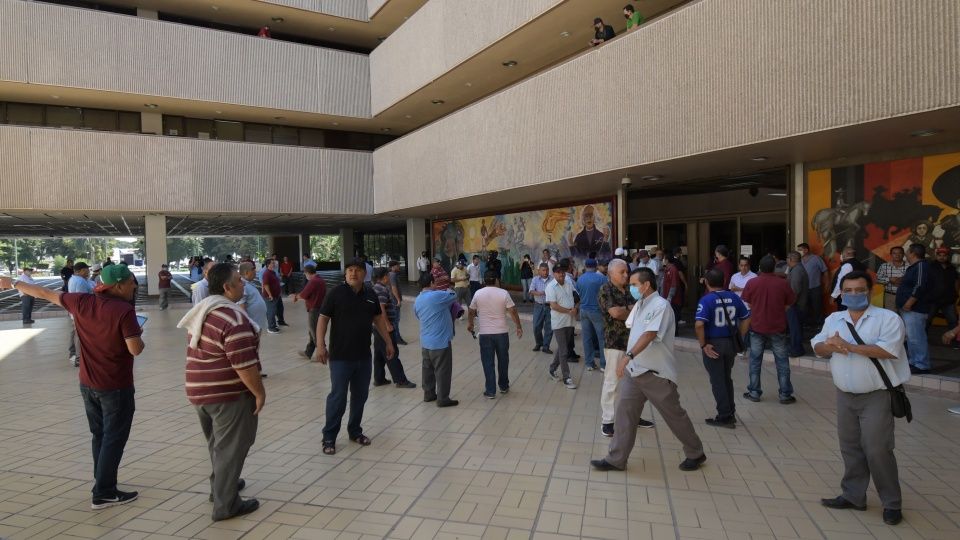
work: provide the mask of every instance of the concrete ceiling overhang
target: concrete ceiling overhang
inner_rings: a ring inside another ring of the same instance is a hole
[[[356,18],[298,8],[278,2],[251,0],[97,0],[104,4],[129,8],[138,8],[251,29],[253,34],[261,26],[270,26],[274,33],[313,39],[372,50],[424,4],[428,0],[388,0],[378,11],[368,18]]]
[[[567,0],[495,42],[373,117],[366,118],[338,116],[297,111],[98,90],[33,84],[21,81],[0,81],[0,100],[178,115],[198,118],[395,135],[403,135],[424,126],[477,101],[589,50],[588,42],[593,36],[592,19],[599,14],[620,33],[626,30],[622,14],[623,0],[594,0],[590,2]],[[275,9],[291,9],[295,12],[283,24],[321,14],[250,0],[217,0],[213,2],[190,0],[110,0],[110,4],[170,11],[177,6],[183,7],[183,14],[211,20],[210,12],[220,17],[229,3],[265,17]],[[638,9],[650,20],[672,12],[691,0],[646,0]],[[369,23],[355,21],[359,25],[370,25],[393,13],[413,14],[424,0],[390,0]],[[516,60],[517,66],[505,67],[502,62]],[[438,105],[432,103],[436,98],[445,102]],[[215,13],[209,5],[221,6]],[[146,103],[154,104],[156,108],[145,108]]]
[[[915,155],[960,151],[960,106],[806,134],[651,163],[537,184],[390,212],[390,216],[439,218],[475,215],[568,203],[572,201],[614,197],[620,188],[624,177],[629,177],[631,196],[643,197],[645,193],[662,193],[666,187],[681,194],[685,185],[691,193],[703,191],[705,184],[713,184],[716,190],[736,189],[749,177],[803,162],[807,169],[836,167]],[[934,130],[934,135],[920,136],[927,130]]]
[[[167,236],[244,236],[267,235],[338,234],[340,228],[351,228],[363,231],[374,231],[400,228],[405,224],[402,219],[385,216],[364,216],[293,214],[166,214]],[[144,235],[144,215],[124,212],[52,211],[17,210],[0,213],[0,237],[138,237]]]

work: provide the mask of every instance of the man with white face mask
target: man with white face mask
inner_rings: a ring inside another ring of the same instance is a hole
[[[656,293],[656,277],[649,268],[640,268],[630,275],[630,293],[638,301],[626,322],[630,329],[627,351],[616,366],[608,364],[607,369],[615,369],[620,380],[614,420],[614,435],[606,458],[590,461],[593,467],[600,471],[623,470],[634,447],[638,422],[645,403],[649,400],[661,415],[673,434],[681,441],[685,458],[678,467],[684,471],[695,471],[706,459],[702,442],[696,433],[690,418],[679,402],[676,361],[673,354],[675,323],[673,310],[668,301]]]

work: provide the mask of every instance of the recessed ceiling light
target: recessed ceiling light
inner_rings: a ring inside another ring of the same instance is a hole
[[[440,105],[445,103],[444,100],[439,99],[435,99],[430,102],[435,105]]]
[[[392,130],[389,128],[382,128],[381,131],[387,133],[385,132],[389,132]]]
[[[222,111],[220,110],[215,110],[214,112],[217,114],[222,114]]]
[[[662,178],[662,176],[658,175],[647,175],[641,177],[641,180],[648,181],[658,180]]]
[[[210,6],[212,10],[217,11],[220,9],[219,6],[215,5],[212,5]]]
[[[564,31],[560,33],[560,36],[564,38],[568,37],[571,35],[570,32],[566,31]]]
[[[337,122],[332,122],[332,125],[335,126],[339,126],[339,123]]]
[[[410,114],[406,115],[405,114],[405,118],[410,119],[412,118],[412,115],[408,115]]]
[[[51,95],[50,97],[53,99],[60,99],[60,96],[58,95]]]
[[[157,104],[149,103],[143,105],[146,106],[144,107],[151,109],[155,109],[159,106]]]
[[[328,27],[327,30],[332,32],[336,30],[335,27]]]
[[[282,23],[284,22],[284,18],[282,17],[272,17],[271,20],[272,22],[277,23]]]
[[[281,116],[274,116],[273,119],[276,120],[282,120],[286,118],[282,116]]]
[[[470,82],[466,82],[465,85],[467,87],[472,87],[472,83]]]
[[[923,129],[912,132],[910,134],[911,137],[928,137],[936,135],[942,132],[942,130],[930,128],[926,128],[928,129]]]
[[[503,67],[512,67],[517,66],[518,62],[514,60],[510,60],[502,62]]]
[[[757,156],[751,158],[750,157],[751,161],[760,162],[767,161],[769,158],[765,156]]]

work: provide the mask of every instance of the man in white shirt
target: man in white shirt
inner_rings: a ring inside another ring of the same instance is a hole
[[[553,270],[554,280],[548,283],[545,290],[545,301],[550,307],[550,322],[553,333],[557,341],[557,347],[552,362],[549,367],[548,374],[553,380],[561,380],[556,374],[556,370],[559,365],[561,371],[562,381],[568,389],[576,389],[577,385],[571,379],[568,363],[571,347],[571,343],[574,339],[574,321],[577,315],[578,305],[574,297],[574,291],[573,280],[568,278],[567,269],[563,264],[557,264]]]
[[[899,284],[902,280],[908,266],[904,260],[905,252],[902,246],[893,246],[889,252],[891,260],[881,264],[877,271],[877,283],[884,285],[884,297],[883,308],[896,311],[896,297]]]
[[[820,333],[812,339],[813,350],[819,357],[829,357],[832,376],[837,390],[837,425],[840,449],[846,471],[841,482],[842,494],[834,499],[822,499],[822,504],[828,508],[866,510],[866,490],[872,476],[883,507],[883,521],[894,526],[902,520],[902,503],[897,464],[894,452],[894,418],[891,411],[891,397],[884,382],[871,358],[875,357],[894,388],[910,380],[910,368],[904,346],[905,325],[896,312],[870,305],[870,293],[873,283],[868,272],[853,271],[844,275],[839,282],[843,305],[848,309],[828,315]],[[859,345],[851,330],[851,325],[864,343]]]
[[[21,303],[22,323],[25,324],[32,324],[35,322],[32,318],[32,312],[34,304],[34,297],[18,291]],[[36,284],[32,277],[33,268],[25,267],[21,270],[21,274],[18,281],[29,284]]]
[[[655,260],[650,257],[649,251],[645,249],[642,249],[637,252],[637,262],[631,265],[631,270],[634,271],[640,268],[648,268],[656,275],[658,275],[660,271],[660,264]]]
[[[427,256],[427,252],[423,251],[418,259],[417,258],[416,265],[418,270],[421,275],[430,271],[431,264],[430,260]]]
[[[203,267],[202,273],[203,277],[202,279],[191,286],[192,292],[191,291],[192,303],[196,305],[204,299],[209,296],[209,286],[207,278],[207,272],[216,264],[212,261],[208,261]],[[262,281],[262,275],[261,277],[261,283]]]
[[[556,261],[551,255],[549,249],[543,249],[541,259],[538,264],[548,264],[548,271],[552,274]]]
[[[685,459],[678,467],[684,471],[695,471],[706,459],[702,442],[698,436],[689,417],[679,403],[676,362],[673,355],[675,326],[674,313],[668,301],[656,292],[656,277],[649,268],[640,268],[630,275],[630,292],[637,302],[627,320],[630,333],[627,352],[616,366],[607,365],[607,369],[616,369],[620,380],[619,395],[615,408],[614,435],[606,458],[590,461],[593,467],[600,471],[623,470],[634,447],[638,424],[645,404],[648,400],[663,417],[671,431],[682,443]]]
[[[471,300],[473,296],[482,286],[481,275],[480,258],[477,254],[472,257],[472,261],[466,268],[469,281],[469,293]]]
[[[757,277],[757,274],[751,271],[750,267],[749,258],[745,256],[741,256],[739,259],[739,272],[732,275],[730,279],[729,290],[741,296],[744,289],[749,281]]]
[[[90,273],[90,268],[88,264],[83,262],[79,262],[73,265],[73,273],[67,282],[67,292],[72,293],[94,293],[94,288],[89,279]],[[69,346],[68,350],[70,363],[75,367],[79,367],[79,357],[77,356],[76,341],[76,329],[72,314],[70,315],[71,321],[71,330]]]
[[[515,326],[518,340],[522,337],[522,329],[517,310],[508,292],[497,286],[498,276],[496,271],[488,270],[484,276],[485,287],[477,291],[470,303],[467,330],[474,333],[474,321],[478,318],[477,331],[479,338],[481,360],[485,377],[485,385],[484,396],[491,400],[495,398],[497,385],[503,395],[509,391],[509,331],[506,320],[506,313],[510,314]],[[496,373],[494,367],[494,356],[497,360]]]

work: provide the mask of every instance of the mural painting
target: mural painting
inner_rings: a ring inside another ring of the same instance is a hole
[[[890,247],[899,246],[907,248],[912,243],[924,244],[931,259],[936,248],[946,247],[951,250],[950,260],[955,265],[960,265],[960,152],[810,171],[806,187],[808,240],[813,250],[824,255],[831,274],[840,266],[840,253],[847,245],[856,248],[858,258],[874,271],[889,258]]]
[[[599,258],[611,258],[613,249],[611,241],[615,238],[613,201],[601,201],[581,205],[449,220],[432,221],[432,253],[441,258],[441,264],[449,271],[462,254],[468,261],[476,253],[485,261],[490,251],[496,251],[503,264],[503,284],[520,285],[519,265],[524,254],[529,254],[534,262],[539,260],[543,249],[549,249],[556,259],[570,257],[581,267],[590,252],[596,252]]]

